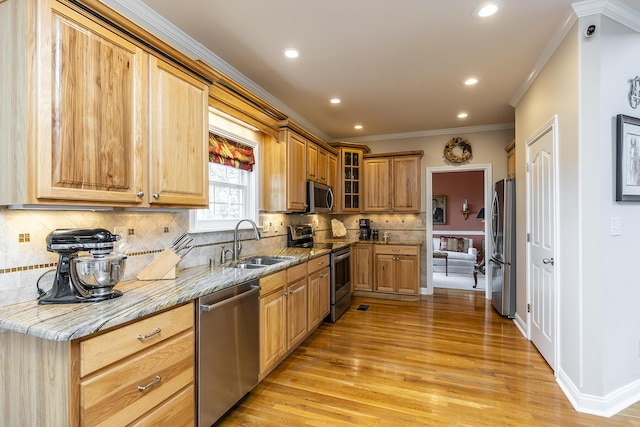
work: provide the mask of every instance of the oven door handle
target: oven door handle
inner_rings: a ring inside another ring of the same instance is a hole
[[[335,254],[334,261],[334,262],[341,261],[345,259],[350,257],[350,251],[349,251],[342,254]]]

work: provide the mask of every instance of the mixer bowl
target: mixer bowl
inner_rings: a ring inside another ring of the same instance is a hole
[[[95,293],[111,292],[112,288],[119,282],[124,275],[126,256],[119,254],[111,254],[101,257],[87,256],[72,258],[71,263],[71,273],[85,288],[90,289]]]

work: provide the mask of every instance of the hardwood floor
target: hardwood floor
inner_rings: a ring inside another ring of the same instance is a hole
[[[412,426],[418,425],[493,426],[640,426],[640,402],[609,419],[576,412],[556,383],[552,371],[530,342],[523,337],[511,320],[500,317],[480,292],[437,289],[434,296],[426,296],[419,302],[399,302],[355,297],[352,307],[334,324],[325,323],[217,424],[221,426]],[[369,304],[367,311],[355,310],[359,304]]]

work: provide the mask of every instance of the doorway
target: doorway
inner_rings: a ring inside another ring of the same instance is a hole
[[[432,202],[433,196],[433,174],[440,173],[475,171],[483,171],[484,184],[484,207],[490,206],[492,193],[492,184],[493,180],[492,175],[492,164],[481,164],[479,165],[453,166],[437,167],[428,167],[426,170],[426,212],[433,212],[434,207]],[[433,294],[434,289],[433,268],[433,245],[431,244],[433,236],[433,227],[430,216],[426,214],[426,264],[428,267],[426,294]],[[488,266],[486,266],[485,279],[485,298],[491,299],[491,273]],[[484,222],[484,236],[477,237],[484,237],[485,243],[485,255],[491,252],[491,246],[488,227],[488,221]],[[455,212],[455,207],[450,207],[451,212]]]

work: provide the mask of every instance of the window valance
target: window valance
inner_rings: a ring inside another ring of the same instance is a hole
[[[252,171],[255,163],[253,148],[249,146],[230,140],[222,136],[209,132],[209,161],[212,162],[234,167],[243,170]]]

